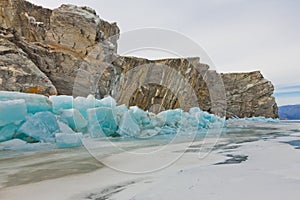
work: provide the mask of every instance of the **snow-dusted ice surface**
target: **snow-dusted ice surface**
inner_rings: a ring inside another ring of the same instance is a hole
[[[226,200],[253,199],[265,199],[280,200],[285,198],[290,199],[296,199],[300,194],[299,188],[300,180],[300,151],[298,147],[300,136],[300,122],[294,121],[267,122],[246,120],[237,122],[240,126],[236,126],[237,120],[227,123],[226,133],[219,138],[215,145],[214,138],[209,138],[205,141],[201,138],[196,138],[192,144],[180,143],[172,144],[168,150],[164,149],[156,159],[150,159],[145,156],[138,160],[129,158],[125,152],[117,153],[109,147],[111,142],[116,143],[128,151],[148,152],[155,149],[162,144],[163,137],[156,140],[126,140],[119,138],[108,141],[98,140],[101,146],[98,150],[103,153],[104,164],[108,159],[111,163],[126,167],[134,167],[138,165],[148,166],[165,159],[166,157],[185,152],[182,157],[171,165],[155,172],[140,174],[134,174],[117,171],[96,161],[84,148],[73,148],[66,150],[62,149],[53,151],[46,146],[32,147],[32,151],[28,152],[24,151],[28,143],[17,139],[5,142],[1,151],[3,158],[0,159],[0,196],[5,199],[50,199],[134,199],[138,200],[167,199],[187,199],[197,200],[201,198],[209,200],[222,199]],[[214,148],[206,156],[202,157],[211,144]],[[66,137],[64,142],[75,139]],[[42,145],[38,143],[34,145]]]
[[[48,98],[44,96],[0,91],[0,124],[0,199],[45,199],[133,199],[137,200],[168,199],[214,199],[230,200],[241,199],[297,199],[300,195],[299,189],[300,181],[300,121],[283,121],[258,117],[252,118],[226,120],[202,111],[198,108],[193,108],[186,112],[179,109],[165,111],[156,115],[133,106],[117,105],[113,98],[109,97],[97,101],[91,94],[88,98],[61,96]],[[144,172],[137,174],[135,169],[150,169]],[[174,161],[164,164],[171,157],[177,157]],[[161,166],[160,170],[151,171],[152,167]]]

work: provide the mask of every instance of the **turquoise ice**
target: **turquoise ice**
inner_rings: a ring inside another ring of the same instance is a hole
[[[82,134],[83,133],[58,133],[54,135],[56,136],[55,137],[56,145],[59,148],[69,148],[82,146],[82,140],[81,142]]]
[[[13,139],[14,136],[18,127],[18,126],[12,123],[10,124],[9,124],[1,128],[0,129],[0,142],[6,141],[12,139]]]
[[[51,101],[45,96],[36,94],[32,94],[16,92],[2,91],[0,91],[0,101],[13,100],[17,100],[21,99],[26,101],[25,102],[27,107],[27,112],[29,113],[33,113],[45,111],[51,111],[52,109]]]
[[[27,107],[25,101],[26,100],[20,99],[16,100],[14,100],[0,101],[0,113],[1,111],[0,118],[0,127],[11,123],[18,123],[24,120],[27,114]]]
[[[141,131],[141,129],[139,125],[138,126],[138,122],[132,113],[133,112],[128,111],[126,112],[125,112],[123,116],[122,116],[120,121],[118,133],[122,136],[128,136],[135,137],[140,135]]]
[[[106,136],[111,136],[115,135],[118,128],[117,122],[114,113],[113,109],[109,107],[100,107],[96,108],[88,109],[87,112],[89,124],[95,127],[100,126],[103,132]]]
[[[157,116],[162,118],[164,120],[164,124],[168,126],[175,126],[175,127],[177,126],[179,121],[182,119],[183,115],[183,110],[181,109],[176,109],[172,110],[168,110],[160,112]]]
[[[78,110],[71,108],[73,109],[69,109],[61,110],[59,114],[62,120],[63,121],[69,125],[74,131],[82,131],[86,126],[87,128],[88,123],[87,121]]]
[[[131,106],[128,112],[131,114],[129,115],[133,117],[135,122],[137,123],[139,127],[143,128],[151,125],[151,121],[149,115],[149,113],[144,111],[136,106]]]
[[[104,107],[115,108],[117,104],[115,100],[115,98],[114,100],[111,96],[107,96],[103,98],[104,99],[99,100],[99,107]]]
[[[49,98],[52,103],[52,109],[53,113],[55,113],[57,114],[60,110],[65,109],[69,109],[73,108],[73,97],[71,96],[61,95],[59,96],[50,96],[50,98]]]
[[[22,133],[35,139],[39,141],[48,142],[54,142],[55,133],[60,131],[56,118],[54,114],[50,112],[39,112],[29,117],[23,125],[19,128],[18,133]]]
[[[210,128],[215,122],[222,122],[224,119],[203,111],[198,108],[191,108],[189,112],[185,112],[181,109],[167,110],[157,114],[142,110],[136,106],[128,107],[124,105],[118,105],[112,97],[108,96],[100,100],[91,95],[87,97],[78,97],[74,98],[66,95],[46,97],[41,95],[31,94],[26,94],[15,92],[0,92],[0,142],[7,141],[17,138],[27,142],[46,143],[56,144],[57,147],[62,148],[81,146],[81,139],[83,136],[92,138],[96,137],[100,140],[106,137],[122,137],[143,138],[152,137],[158,135],[165,135],[176,134],[182,132],[187,133],[206,130]],[[252,120],[262,120],[257,118]]]
[[[100,104],[99,100],[95,99],[93,95],[88,95],[88,97],[76,97],[74,100],[73,108],[79,111],[86,120],[88,119],[87,116],[87,111],[89,108],[93,108],[98,107],[103,105],[101,104]]]

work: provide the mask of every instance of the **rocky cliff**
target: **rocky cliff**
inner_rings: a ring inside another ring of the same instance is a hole
[[[155,60],[150,60],[142,58],[130,57],[120,57],[112,64],[121,69],[120,79],[117,81],[113,95],[118,102],[128,105],[137,105],[146,110],[150,110],[153,112],[158,112],[167,109],[181,108],[187,110],[192,107],[199,107],[203,110],[221,115],[225,115],[226,105],[226,97],[223,82],[221,76],[213,70],[209,70],[209,66],[205,64],[200,63],[200,58],[178,58]]]
[[[246,117],[257,116],[274,117],[278,117],[278,108],[275,99],[272,95],[274,91],[274,87],[272,83],[264,78],[258,70],[253,72],[245,73],[227,73],[221,74],[225,88],[226,93],[227,111],[227,116]]]
[[[1,16],[0,14],[0,24],[1,30],[0,35],[2,41],[6,40],[14,44],[16,51],[22,51],[25,60],[32,62],[41,71],[37,73],[46,75],[55,86],[56,90],[51,90],[50,95],[58,93],[71,95],[73,90],[74,80],[78,71],[82,66],[91,64],[91,60],[99,60],[112,59],[116,54],[119,29],[115,23],[111,24],[99,18],[94,10],[86,7],[80,7],[69,5],[63,5],[57,9],[51,10],[36,6],[26,1],[20,0],[2,0],[0,3]],[[30,88],[47,88],[49,83],[44,84],[32,82]],[[26,91],[8,86],[4,87],[0,85],[0,89]],[[48,89],[39,89],[36,93],[47,94]],[[95,75],[88,68],[84,68],[90,76]],[[15,63],[15,65],[23,68],[27,68],[27,66]],[[21,75],[15,74],[15,78],[20,79]],[[1,50],[0,55],[5,54],[5,49]],[[10,63],[1,65],[8,67]]]
[[[46,95],[65,94],[77,96],[85,96],[90,93],[102,97],[108,94],[116,98],[119,104],[136,105],[146,110],[157,112],[161,110],[181,107],[186,110],[194,106],[198,106],[202,109],[220,115],[230,117],[245,117],[256,116],[277,117],[277,106],[275,100],[272,96],[274,88],[270,81],[264,79],[260,72],[218,74],[215,70],[210,70],[208,65],[200,63],[200,58],[180,58],[156,60],[150,60],[141,58],[117,56],[117,42],[119,35],[119,29],[115,23],[108,23],[100,18],[92,8],[65,5],[53,10],[40,7],[23,0],[1,0],[0,5],[0,73],[0,90],[7,90],[38,93]]]

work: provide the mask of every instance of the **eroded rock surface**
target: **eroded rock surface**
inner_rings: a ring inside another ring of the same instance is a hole
[[[278,110],[277,105],[275,99],[272,95],[274,91],[274,87],[272,83],[264,78],[259,71],[256,71],[248,73],[226,73],[222,74],[222,76],[226,92],[227,104],[227,116],[242,117],[260,116],[271,117],[278,117]]]
[[[260,72],[220,74],[210,69],[208,65],[200,63],[200,58],[181,58],[154,60],[131,57],[124,57],[117,55],[117,41],[119,37],[119,29],[116,23],[110,23],[101,19],[92,8],[69,5],[63,5],[53,10],[40,7],[23,0],[1,0],[0,5],[0,58],[0,89],[5,90],[38,93],[47,95],[62,94],[77,96],[85,96],[92,94],[99,98],[110,95],[116,98],[119,104],[137,105],[143,109],[158,112],[165,109],[182,108],[186,110],[197,105],[203,110],[223,116],[230,117],[247,117],[256,116],[277,117],[277,107],[273,93],[274,88],[271,82],[265,79]]]
[[[0,2],[0,8],[1,12],[0,21],[0,27],[14,37],[9,39],[26,53],[31,60],[52,82],[55,86],[58,93],[72,95],[73,91],[74,81],[78,71],[85,71],[86,79],[89,79],[95,76],[95,70],[90,70],[87,66],[104,61],[108,62],[116,56],[119,29],[115,23],[111,24],[99,18],[99,17],[93,9],[86,7],[81,7],[70,5],[63,5],[56,9],[52,10],[36,6],[26,1],[20,0],[5,0]],[[89,88],[83,83],[81,88],[82,94],[93,89]],[[78,89],[78,95],[81,95]]]
[[[121,62],[114,62],[114,65],[122,68],[122,72],[119,80],[116,85],[116,90],[113,95],[118,102],[128,105],[137,105],[143,109],[158,112],[166,109],[183,108],[185,111],[192,107],[199,107],[203,110],[221,114],[223,115],[226,108],[225,92],[220,75],[214,71],[210,70],[208,65],[200,63],[200,58],[179,58],[155,60],[151,60],[133,57],[120,57]]]
[[[0,38],[0,90],[14,91],[34,93],[42,94],[47,95],[56,95],[57,92],[55,87],[45,74],[41,72],[37,66],[28,58],[28,55],[19,48],[13,43],[7,40]]]

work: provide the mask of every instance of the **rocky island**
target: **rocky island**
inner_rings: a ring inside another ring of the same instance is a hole
[[[200,62],[200,58],[175,58],[156,60],[149,60],[144,58],[126,57],[117,54],[117,43],[120,31],[116,23],[110,23],[100,18],[93,9],[86,7],[81,7],[70,5],[63,5],[53,10],[41,7],[23,0],[2,0],[0,4],[0,90],[42,94],[47,96],[61,95],[85,96],[92,94],[99,98],[110,95],[116,99],[118,104],[124,103],[128,106],[136,105],[145,110],[152,110],[158,112],[164,109],[182,108],[186,110],[196,105],[205,111],[222,115],[226,115],[227,118],[260,116],[278,118],[278,112],[277,105],[273,96],[274,87],[271,82],[265,79],[259,71],[244,73],[226,73],[222,74],[210,69],[208,65]],[[153,73],[152,66],[157,65],[167,66],[179,73],[185,81],[174,78],[173,73],[162,76],[162,71],[156,71],[157,78],[164,78],[164,84],[153,84],[149,83],[145,85],[138,84],[129,77],[127,72],[141,65],[145,66],[143,73],[139,72],[131,76],[138,76],[142,82]],[[184,95],[190,92],[186,85],[191,85],[195,98]],[[168,88],[168,84],[176,85],[177,91],[173,91]],[[125,93],[121,88],[130,88]]]

